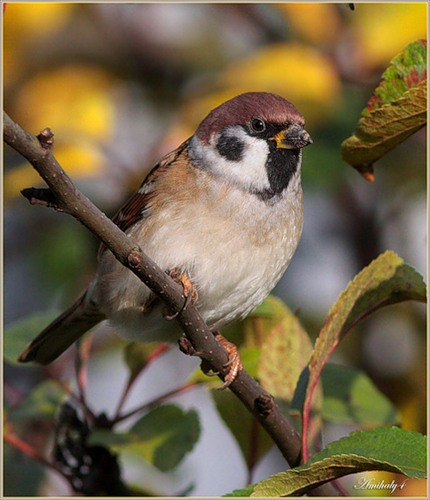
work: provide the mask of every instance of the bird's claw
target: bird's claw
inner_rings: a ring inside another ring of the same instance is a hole
[[[238,377],[239,373],[243,370],[243,366],[237,347],[216,331],[214,335],[227,352],[228,356],[228,361],[223,366],[223,371],[227,371],[226,375],[224,375],[224,383],[221,389],[224,389],[230,386],[233,381]],[[187,337],[183,336],[178,340],[179,348],[184,354],[192,356],[200,356],[203,354],[197,351],[196,351]],[[215,376],[221,373],[213,370],[207,360],[202,359],[201,365],[201,369],[206,376]]]
[[[167,274],[173,279],[177,282],[182,285],[183,289],[183,294],[185,298],[185,301],[181,310],[173,313],[166,311],[163,313],[163,317],[168,320],[172,320],[176,318],[179,314],[185,310],[189,304],[195,304],[198,299],[198,294],[196,289],[192,283],[188,275],[182,272],[176,268],[172,268]]]
[[[218,332],[215,333],[216,338],[219,342],[224,348],[227,352],[228,356],[228,361],[223,365],[226,370],[228,367],[228,373],[224,377],[224,383],[222,389],[227,388],[237,378],[239,374],[243,369],[243,365],[236,345],[229,341],[223,336]]]

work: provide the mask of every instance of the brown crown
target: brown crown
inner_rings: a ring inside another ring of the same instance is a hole
[[[224,128],[229,126],[246,124],[253,118],[260,118],[265,121],[272,123],[286,124],[294,122],[304,126],[304,118],[294,105],[280,96],[272,93],[262,92],[249,92],[237,96],[225,102],[211,111],[198,127],[196,134],[202,142],[208,143],[210,138],[213,133],[218,132]]]

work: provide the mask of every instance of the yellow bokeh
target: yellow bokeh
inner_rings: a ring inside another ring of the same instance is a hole
[[[52,37],[63,29],[72,12],[76,9],[76,4],[68,3],[7,3],[3,16],[3,27],[4,31],[3,46],[3,64],[5,85],[15,82],[27,65],[26,59],[31,60],[35,42],[40,43]]]
[[[36,133],[48,126],[53,129],[54,133],[62,136],[86,134],[100,140],[106,140],[111,136],[114,116],[114,106],[110,95],[110,91],[115,81],[110,74],[93,66],[79,65],[69,65],[61,68],[37,74],[19,89],[9,111],[13,118],[24,127]]]
[[[59,163],[75,181],[78,178],[88,178],[95,177],[102,169],[104,162],[104,157],[101,151],[91,142],[85,143],[81,143],[75,146],[71,144],[60,144],[57,148],[54,144],[54,154]],[[8,172],[4,178],[4,200],[7,203],[19,196],[22,189],[29,187],[46,187],[44,182],[36,171],[27,163],[23,163]]]
[[[323,106],[335,96],[339,89],[339,83],[334,69],[329,60],[313,48],[297,44],[277,44],[256,52],[236,65],[229,68],[220,79],[228,86],[235,86],[240,89],[247,90],[253,88],[262,90],[267,87],[272,87],[273,91],[286,95],[293,101],[308,101]]]
[[[341,32],[342,24],[336,5],[324,3],[285,3],[276,5],[285,18],[288,25],[298,34],[304,39],[313,43],[333,43]]]
[[[333,104],[337,99],[340,92],[340,85],[337,74],[329,59],[311,47],[307,47],[303,45],[282,43],[270,46],[252,54],[248,57],[238,61],[223,72],[215,83],[216,91],[199,99],[193,99],[186,110],[188,122],[191,122],[191,127],[196,125],[207,113],[211,109],[228,99],[246,91],[266,91],[276,93],[293,102],[306,117],[308,123],[315,122],[331,111]]]
[[[101,172],[105,159],[103,151],[114,133],[116,108],[111,93],[117,82],[111,75],[93,66],[79,65],[71,65],[37,74],[31,78],[15,92],[13,101],[6,103],[6,112],[24,128],[35,135],[48,126],[54,132],[54,153],[58,161],[72,177],[92,177]],[[22,164],[7,173],[5,177],[5,200],[9,201],[18,195],[23,188],[35,185],[43,185],[39,177],[28,164]]]
[[[77,6],[72,3],[31,2],[17,3],[8,2],[4,17],[5,37],[17,37],[21,38],[26,37],[32,38],[36,36],[49,37],[52,33],[61,29],[71,13]]]
[[[358,37],[358,41],[364,53],[368,66],[385,65],[409,43],[421,38],[427,38],[427,3],[420,3],[406,2],[387,4],[356,4],[356,16],[352,16],[353,28]]]
[[[426,411],[422,405],[423,401],[423,398],[416,395],[410,395],[407,399],[398,404],[401,415],[402,428],[410,430],[414,430],[422,428],[423,420],[422,416]]]

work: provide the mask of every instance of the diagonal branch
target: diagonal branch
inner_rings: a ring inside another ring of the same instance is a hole
[[[195,350],[208,366],[222,378],[226,373],[227,353],[218,342],[192,303],[183,308],[185,299],[182,287],[156,265],[150,258],[103,213],[86,197],[77,189],[52,154],[53,133],[47,128],[36,137],[27,133],[4,112],[4,141],[30,162],[50,188],[42,190],[30,189],[23,193],[32,204],[37,203],[67,212],[78,220],[100,239],[122,264],[127,267],[160,298],[165,302],[169,309],[177,313],[176,319]],[[292,425],[278,409],[272,398],[244,369],[228,387],[257,418],[274,441],[291,467],[299,464],[301,447],[300,437]]]

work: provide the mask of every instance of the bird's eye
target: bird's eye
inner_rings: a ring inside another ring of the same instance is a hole
[[[253,132],[258,133],[264,132],[266,128],[266,124],[265,123],[262,119],[258,118],[253,118],[251,121],[251,128]]]

